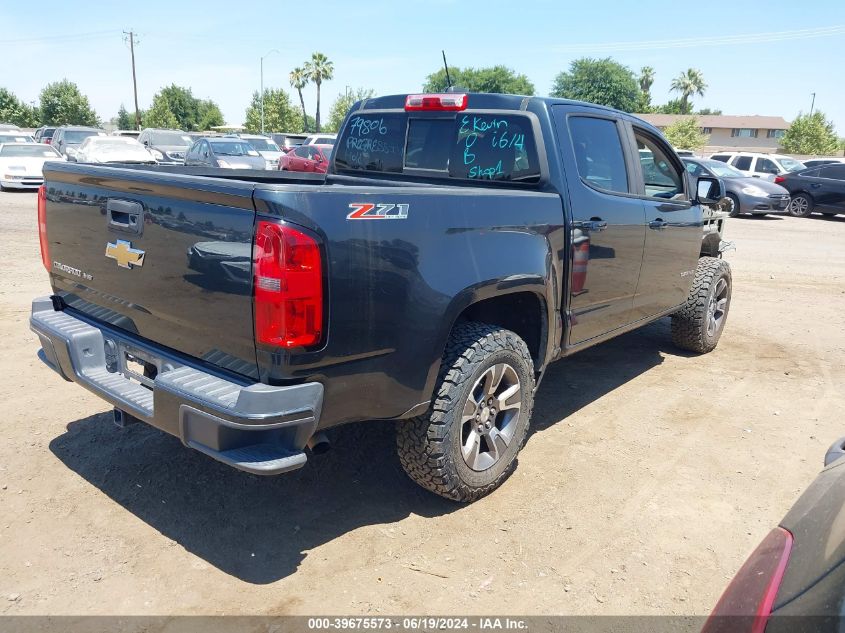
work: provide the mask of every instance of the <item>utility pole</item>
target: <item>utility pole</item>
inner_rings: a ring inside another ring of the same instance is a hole
[[[132,69],[133,86],[134,94],[135,116],[135,122],[137,131],[141,129],[141,121],[138,103],[137,82],[136,77],[135,60],[134,53],[135,35],[133,31],[125,32],[123,33],[128,36],[130,46]]]
[[[814,109],[814,104],[816,93],[814,93],[816,92],[812,93],[812,99],[811,103],[810,116],[812,116]]]
[[[276,49],[272,49],[260,58],[260,116],[261,134],[263,135],[265,132],[264,97],[263,67],[263,59],[274,53],[282,54]]]

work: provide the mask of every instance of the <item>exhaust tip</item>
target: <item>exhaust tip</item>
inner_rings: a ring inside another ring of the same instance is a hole
[[[321,455],[326,453],[331,449],[331,444],[328,438],[324,432],[317,432],[307,441],[307,446],[314,455]]]

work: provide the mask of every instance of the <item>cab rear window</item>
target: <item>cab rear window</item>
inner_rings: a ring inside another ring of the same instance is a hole
[[[520,114],[458,112],[455,116],[426,117],[403,113],[369,113],[352,116],[336,146],[335,166],[339,171],[348,172],[358,171],[426,175],[472,180],[536,182],[540,175],[534,132],[528,115]]]

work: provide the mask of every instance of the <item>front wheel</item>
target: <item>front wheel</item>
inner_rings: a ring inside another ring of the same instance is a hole
[[[674,344],[680,348],[698,353],[706,353],[712,351],[717,345],[724,328],[730,305],[732,286],[732,278],[729,264],[724,260],[711,257],[701,257],[699,261],[687,300],[682,309],[671,316],[671,331]]]
[[[397,447],[401,464],[408,475],[419,485],[441,496],[460,502],[472,502],[496,489],[514,470],[518,453],[526,437],[533,404],[534,374],[533,362],[525,342],[512,331],[484,323],[466,322],[456,326],[448,342],[434,399],[427,415],[397,423]]]
[[[741,211],[740,203],[737,197],[731,193],[726,194],[727,206],[727,210],[730,217],[736,217],[740,215]]]
[[[806,217],[810,215],[814,207],[814,201],[808,194],[800,193],[793,196],[791,200],[788,209],[791,216],[798,217]]]

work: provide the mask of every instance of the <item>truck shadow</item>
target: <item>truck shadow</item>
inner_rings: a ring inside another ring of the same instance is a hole
[[[463,508],[418,488],[404,474],[396,456],[393,423],[375,422],[338,427],[330,433],[334,449],[324,455],[311,457],[303,469],[278,477],[264,478],[237,471],[183,447],[178,439],[140,423],[121,430],[112,424],[110,411],[69,423],[66,433],[52,440],[49,448],[65,465],[143,521],[210,564],[248,583],[267,584],[293,574],[310,551],[364,525],[384,525],[385,533],[396,522],[412,514],[433,518]],[[535,433],[559,421],[663,361],[659,351],[670,348],[667,319],[588,350],[550,367],[537,395],[532,428]]]

